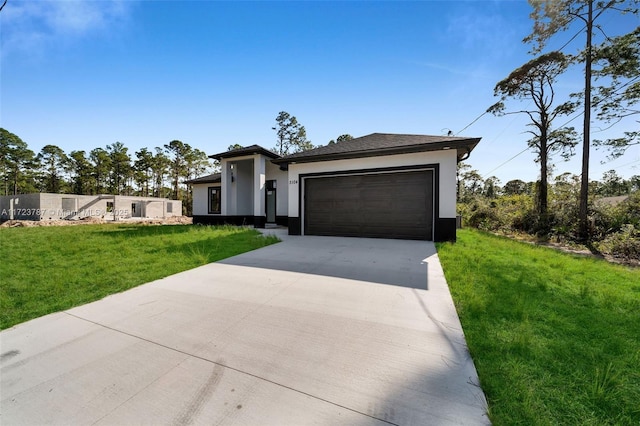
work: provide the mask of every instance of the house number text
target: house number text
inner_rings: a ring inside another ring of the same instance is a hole
[[[289,180],[289,184],[291,185],[295,185],[298,184],[298,180]]]

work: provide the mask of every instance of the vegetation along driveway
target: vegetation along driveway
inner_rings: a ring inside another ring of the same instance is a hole
[[[292,237],[283,242],[165,278],[86,305],[27,322],[0,333],[2,351],[1,390],[1,420],[3,424],[190,424],[439,424],[488,424],[485,400],[432,242],[325,237]]]

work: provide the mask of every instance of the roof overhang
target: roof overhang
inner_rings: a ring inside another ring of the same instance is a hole
[[[220,183],[221,181],[221,174],[219,173],[215,173],[210,175],[209,175],[184,181],[184,183],[189,184],[193,184],[214,183]]]
[[[481,138],[469,138],[467,139],[445,140],[437,142],[374,149],[336,153],[321,154],[303,157],[293,158],[282,157],[273,159],[272,162],[286,168],[288,164],[328,161],[347,159],[351,159],[371,157],[425,152],[442,151],[455,149],[457,153],[457,161],[464,161],[479,142]]]
[[[219,160],[225,159],[259,154],[269,158],[274,159],[280,158],[279,155],[258,145],[252,145],[252,146],[236,149],[229,151],[223,152],[218,154],[210,155],[209,158]]]

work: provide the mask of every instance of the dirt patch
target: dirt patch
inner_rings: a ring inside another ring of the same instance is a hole
[[[540,241],[529,235],[525,234],[513,234],[496,232],[494,234],[516,240],[522,242],[534,245],[543,246],[567,253],[582,256],[603,259],[611,263],[634,267],[640,267],[640,260],[636,259],[628,259],[616,257],[605,253],[594,252],[584,245],[549,241]]]
[[[38,221],[22,220],[10,220],[0,224],[0,228],[19,227],[32,227],[55,226],[72,226],[90,224],[109,224],[138,223],[148,225],[179,225],[192,224],[192,218],[184,216],[175,216],[166,218],[128,218],[116,220],[107,220],[97,217],[89,217],[77,220],[42,220]]]

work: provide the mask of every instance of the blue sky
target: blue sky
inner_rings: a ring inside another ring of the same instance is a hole
[[[485,177],[495,175],[504,183],[511,179],[536,180],[539,168],[529,151],[507,161],[527,147],[526,118],[517,116],[495,117],[487,114],[459,133],[496,101],[492,88],[515,68],[532,59],[521,40],[531,31],[530,6],[524,1],[316,2],[118,1],[36,1],[10,0],[1,14],[0,126],[20,136],[37,153],[45,144],[56,144],[66,151],[94,149],[120,140],[133,153],[143,147],[156,148],[176,138],[210,154],[224,151],[231,144],[258,144],[271,149],[275,144],[275,118],[280,110],[296,115],[314,144],[324,144],[345,132],[358,137],[375,132],[445,135],[449,129],[461,136],[483,137],[467,162]],[[601,165],[607,153],[594,150],[590,178],[600,179],[603,172],[615,168],[623,177],[640,174],[640,147],[634,147],[618,160]],[[640,24],[637,17],[612,16],[602,23],[613,31],[628,31]],[[560,94],[581,90],[581,71],[575,69],[557,83]],[[556,158],[554,174],[580,172],[580,151],[569,163]],[[638,124],[627,120],[608,132],[594,133],[594,137],[617,134]],[[549,47],[560,47],[580,28],[554,38]],[[570,124],[580,127],[582,118],[578,117]],[[573,44],[565,52],[575,52]]]

